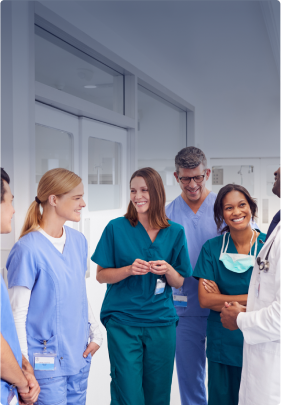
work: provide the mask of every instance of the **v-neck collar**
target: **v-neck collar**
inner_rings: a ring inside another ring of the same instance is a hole
[[[140,231],[143,236],[147,242],[148,246],[151,247],[156,245],[156,241],[157,242],[159,241],[159,237],[163,230],[164,229],[160,229],[153,243],[152,241],[146,230],[143,225],[142,225],[140,221],[138,221],[137,227]]]
[[[229,249],[231,245],[231,250],[234,250],[234,253],[232,254],[239,254],[231,236],[230,232],[229,231],[226,235],[225,240],[225,246],[227,243],[227,238],[229,237],[229,242],[228,249]],[[253,245],[252,245],[250,250],[248,254],[249,256],[253,249],[253,253],[255,250],[255,246],[256,242],[258,244],[260,239],[261,233],[261,231],[258,235],[256,240]],[[257,256],[258,254],[258,248],[257,250]],[[229,233],[229,236],[228,235]]]
[[[65,258],[67,249],[68,247],[68,242],[69,238],[68,235],[68,231],[67,226],[64,227],[66,238],[64,248],[62,254],[53,244],[45,235],[38,231],[37,232],[40,236],[40,237],[44,238],[44,241],[48,241],[47,242],[56,253],[56,254],[60,256],[58,257]]]
[[[184,208],[184,209],[188,214],[190,216],[199,218],[202,214],[204,212],[205,208],[208,204],[209,197],[212,193],[211,191],[204,200],[200,206],[197,212],[195,214],[193,211],[190,207],[185,201],[181,195],[179,196],[181,200],[181,204]]]

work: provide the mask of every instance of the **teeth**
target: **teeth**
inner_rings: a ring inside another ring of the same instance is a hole
[[[141,202],[143,203],[135,203],[139,206],[146,204],[146,202]]]
[[[242,222],[240,221],[244,220],[245,217],[244,217],[237,219],[233,220],[233,222]]]

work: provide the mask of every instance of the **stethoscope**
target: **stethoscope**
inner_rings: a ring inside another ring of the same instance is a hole
[[[265,259],[262,260],[260,257],[257,257],[257,263],[260,271],[264,271],[265,273],[269,271],[270,264],[268,260],[270,251],[274,242],[275,238],[274,238],[267,252]]]

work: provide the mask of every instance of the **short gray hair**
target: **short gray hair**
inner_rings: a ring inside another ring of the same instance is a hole
[[[175,158],[176,173],[177,172],[178,173],[180,168],[184,168],[193,169],[197,167],[201,164],[206,168],[207,164],[207,160],[205,155],[203,151],[198,148],[194,147],[186,147],[179,151]]]

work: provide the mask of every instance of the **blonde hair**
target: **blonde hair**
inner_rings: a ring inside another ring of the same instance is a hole
[[[40,211],[40,205],[44,206],[47,202],[50,195],[60,196],[69,192],[74,188],[80,184],[82,180],[79,176],[72,172],[66,169],[61,168],[57,168],[48,171],[43,175],[39,182],[37,192],[37,199],[40,200],[40,204],[37,201],[33,201],[28,210],[20,236],[20,238],[24,236],[30,232],[37,230],[40,226],[42,222],[42,215]]]

